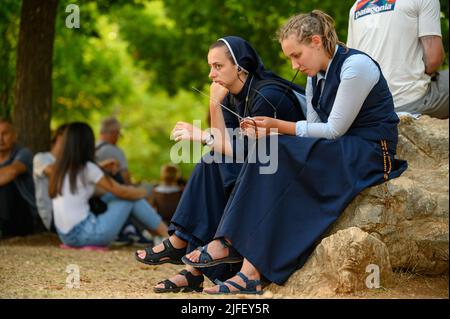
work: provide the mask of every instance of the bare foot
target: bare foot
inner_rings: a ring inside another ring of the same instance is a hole
[[[178,274],[168,279],[172,282],[177,286],[180,287],[187,286],[188,284],[186,277],[180,274]],[[189,271],[192,275],[197,276],[202,274],[200,271],[192,267],[188,266],[188,267],[184,268]],[[154,288],[165,288],[164,284],[162,283],[155,285]]]
[[[179,249],[183,248],[187,246],[187,243],[175,235],[173,235],[168,238],[170,242],[174,248]],[[164,250],[165,248],[163,242],[161,242],[161,243],[153,247],[152,248],[153,253],[158,253]],[[146,251],[144,250],[139,250],[137,251],[139,258],[144,259],[146,256]]]
[[[207,245],[207,249],[206,251],[210,254],[213,259],[214,260],[222,258],[225,258],[229,253],[229,249],[223,245],[220,241],[220,240],[217,239],[212,241]],[[195,263],[199,261],[199,258],[201,253],[199,250],[195,250],[190,253],[186,255],[186,258]]]

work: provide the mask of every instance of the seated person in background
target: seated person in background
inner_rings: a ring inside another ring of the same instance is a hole
[[[0,237],[31,234],[34,231],[42,228],[42,223],[38,217],[36,208],[34,186],[32,176],[32,152],[16,143],[16,134],[13,126],[11,122],[5,119],[0,118]]]
[[[68,125],[69,124],[63,124],[57,128],[51,140],[51,147],[50,152],[40,152],[35,155],[33,159],[33,176],[35,187],[35,195],[38,212],[46,229],[50,231],[54,229],[53,220],[53,213],[52,202],[48,194],[49,188],[49,178],[56,158],[61,151],[62,147],[63,134]]]
[[[118,139],[121,135],[121,127],[120,122],[113,116],[104,119],[101,124],[99,140],[96,145],[95,155],[96,161],[111,177],[119,183],[128,185],[132,184],[127,161],[125,154],[122,149],[117,146]],[[114,244],[120,245],[129,244],[152,244],[151,236],[148,235],[145,231],[145,226],[134,217],[130,215],[118,237]]]
[[[160,176],[160,183],[154,187],[152,193],[150,197],[150,203],[157,211],[161,216],[166,223],[170,223],[170,221],[177,207],[182,194],[182,188],[177,184],[181,174],[179,169],[176,165],[168,164],[163,166],[162,165]]]
[[[347,46],[360,50],[368,54],[379,63],[393,97],[396,112],[406,112],[414,114],[424,114],[434,117],[444,119],[449,117],[449,74],[448,69],[439,71],[445,56],[443,47],[440,20],[440,4],[438,0],[399,0],[386,2],[384,1],[369,1],[357,0],[350,11]]]
[[[47,230],[54,231],[53,212],[52,201],[49,196],[49,177],[53,169],[53,165],[56,160],[56,158],[62,151],[62,143],[65,129],[67,128],[68,124],[63,124],[57,128],[51,140],[51,148],[50,152],[40,152],[35,155],[33,159],[33,178],[35,186],[35,193],[37,209],[40,217]],[[104,169],[109,171],[116,172],[118,171],[118,162],[113,159],[108,159],[97,164]]]
[[[96,154],[95,152],[96,161],[100,163],[105,160],[114,159],[118,161],[119,165],[119,172],[112,172],[107,169],[107,172],[118,182],[124,184],[131,184],[131,180],[126,157],[122,149],[117,146],[117,142],[121,134],[120,131],[121,127],[119,121],[114,117],[109,117],[102,121],[99,140],[96,145]]]
[[[77,247],[88,246],[105,246],[110,244],[117,236],[130,215],[136,217],[149,230],[162,237],[168,236],[167,226],[145,199],[147,193],[146,189],[120,184],[104,174],[94,160],[95,148],[94,135],[89,125],[79,122],[69,124],[64,135],[63,144],[64,151],[57,158],[50,178],[49,189],[49,194],[52,199],[54,214],[55,227],[61,240],[65,245]],[[106,211],[98,215],[94,214],[89,207],[89,200],[95,192],[96,186],[107,192],[101,199],[108,204]]]

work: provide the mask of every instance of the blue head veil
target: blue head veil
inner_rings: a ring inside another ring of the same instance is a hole
[[[283,82],[288,85],[296,85],[289,81],[280,77],[272,71],[265,69],[263,62],[261,58],[253,47],[244,39],[240,37],[236,36],[226,36],[217,40],[225,43],[230,53],[235,64],[246,72],[250,75],[254,75],[256,78],[265,80],[270,79],[275,79],[279,81]]]

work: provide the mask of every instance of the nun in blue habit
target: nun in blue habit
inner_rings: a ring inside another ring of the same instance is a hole
[[[286,282],[290,275],[304,264],[314,248],[317,241],[336,220],[355,196],[366,188],[399,176],[408,167],[406,162],[395,158],[397,142],[397,125],[399,120],[394,110],[393,100],[385,79],[378,64],[363,52],[348,48],[337,40],[333,19],[321,11],[316,10],[311,13],[298,15],[290,19],[280,31],[280,41],[284,54],[291,60],[293,67],[308,75],[306,91],[307,105],[307,119],[293,122],[257,116],[251,121],[243,119],[242,127],[249,129],[256,126],[264,131],[275,128],[283,135],[278,137],[278,170],[273,174],[261,174],[262,162],[245,163],[241,170],[232,193],[228,201],[213,240],[208,245],[195,250],[181,259],[191,267],[204,267],[235,261],[240,254],[243,258],[243,264],[236,276],[203,291],[210,294],[246,293],[251,294],[262,294],[261,278],[280,285]],[[275,138],[267,135],[266,139]]]
[[[157,246],[147,248],[143,251],[137,251],[135,256],[138,261],[151,265],[156,265],[165,263],[182,264],[181,259],[185,254],[213,240],[229,198],[233,191],[236,180],[244,164],[245,158],[241,159],[236,156],[238,147],[244,148],[244,157],[248,150],[247,137],[231,136],[229,143],[232,149],[233,163],[225,163],[225,156],[219,155],[220,161],[210,161],[212,155],[223,153],[220,139],[198,129],[187,123],[179,122],[172,133],[176,140],[195,140],[195,131],[201,138],[201,142],[210,146],[212,150],[207,162],[204,157],[196,166],[186,186],[169,228],[170,237]],[[211,70],[209,76],[213,82],[211,86],[210,101],[211,127],[225,126],[228,130],[239,128],[241,118],[259,116],[275,117],[288,121],[298,121],[306,118],[292,90],[287,90],[286,86],[300,93],[305,90],[281,78],[274,73],[265,69],[261,59],[252,46],[242,38],[234,36],[228,36],[220,39],[209,48],[208,60]],[[231,263],[223,263],[197,269],[189,266],[174,277],[163,281],[155,287],[154,292],[202,291],[203,273],[212,280],[225,280],[233,276],[239,269],[243,259],[233,250],[234,255],[227,259]],[[262,86],[255,92],[254,88],[261,80],[275,80],[285,86],[270,84]],[[250,102],[248,98],[252,92],[255,96]],[[218,100],[223,106],[219,106]],[[225,241],[221,245],[227,245]]]

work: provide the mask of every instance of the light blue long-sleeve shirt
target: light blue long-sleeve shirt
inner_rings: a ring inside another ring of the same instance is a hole
[[[358,114],[365,100],[372,89],[376,84],[380,77],[380,71],[374,62],[367,56],[363,54],[355,54],[346,59],[342,65],[340,77],[341,81],[327,123],[323,123],[314,109],[311,102],[313,94],[312,83],[312,78],[308,76],[306,90],[307,112],[307,121],[298,121],[296,124],[296,135],[302,137],[312,137],[334,139],[344,135],[350,127]],[[321,90],[323,90],[323,84],[326,80],[329,68],[333,60],[331,58],[325,75],[319,73],[317,76],[317,81],[323,78]]]

